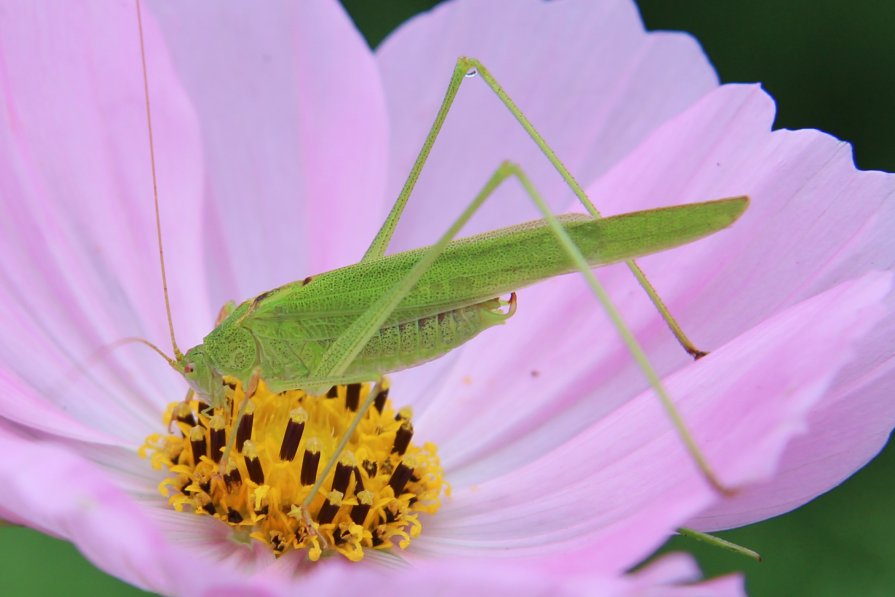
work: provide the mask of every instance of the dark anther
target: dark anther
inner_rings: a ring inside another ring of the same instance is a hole
[[[388,387],[380,390],[374,400],[374,408],[380,413],[382,412],[388,397],[389,391]]]
[[[348,385],[346,389],[346,409],[352,412],[357,412],[359,405],[359,400],[361,388],[361,384],[354,383]]]
[[[404,455],[409,445],[413,435],[413,427],[409,420],[404,420],[396,433],[395,440],[392,449],[392,453],[396,453],[399,455]]]
[[[312,450],[310,447],[304,452],[300,477],[300,481],[303,486],[312,485],[314,484],[316,480],[318,467],[320,458],[320,450]]]
[[[317,516],[317,522],[320,524],[324,524],[331,523],[341,506],[343,496],[340,492],[334,491],[330,493],[328,498],[320,510]]]
[[[262,485],[264,482],[264,472],[259,458],[258,457],[257,450],[251,441],[247,441],[244,447],[244,459],[247,471],[251,480],[258,485]]]
[[[338,396],[338,386],[332,386],[327,392],[326,396],[328,397],[326,398],[337,398]]]
[[[193,456],[194,465],[198,465],[201,456],[207,456],[207,445],[203,428],[199,426],[194,426],[190,431],[190,440]]]
[[[391,476],[388,483],[393,490],[396,497],[401,495],[408,481],[413,473],[413,469],[402,462],[397,465],[397,466]]]
[[[214,505],[211,501],[202,505],[202,510],[211,515],[215,515],[216,514],[216,510]]]
[[[362,526],[371,507],[371,505],[359,504],[354,506],[353,506],[350,512],[350,518],[354,523]]]
[[[352,464],[345,464],[341,461],[337,463],[333,479],[332,489],[341,492],[343,495],[347,493],[347,489],[353,472],[355,468]]]
[[[283,461],[290,461],[294,458],[304,431],[307,414],[302,408],[296,408],[291,413],[281,444],[279,454],[279,458]]]
[[[355,482],[355,496],[361,492],[365,489],[360,471],[360,469],[354,466],[353,471]]]
[[[210,456],[216,463],[220,462],[222,455],[222,451],[226,443],[226,432],[224,428],[216,428],[212,427],[210,431]]]
[[[246,467],[250,478],[255,484],[262,485],[264,482],[264,474],[260,459],[256,458],[250,458],[246,457],[245,460]]]
[[[180,402],[175,408],[174,413],[176,421],[183,423],[191,427],[196,426],[196,421],[188,402]]]
[[[237,524],[243,522],[243,517],[238,511],[233,509],[229,509],[227,515],[227,519],[229,523],[233,524]]]
[[[364,460],[362,464],[363,468],[367,473],[370,478],[374,478],[377,474],[378,470],[378,467],[376,463],[368,460]]]
[[[238,485],[242,483],[242,479],[241,474],[238,468],[234,466],[230,471],[225,474],[224,478],[226,485],[229,490]],[[231,464],[234,461],[230,460]]]
[[[251,401],[246,407],[246,408],[243,416],[239,423],[236,434],[235,446],[237,450],[241,452],[246,441],[251,439],[252,435],[254,414],[254,407]]]
[[[366,491],[357,492],[358,502],[359,503],[353,506],[350,512],[350,519],[356,524],[363,525],[372,505],[373,499],[373,493]]]
[[[276,533],[276,535],[271,536],[270,540],[271,542],[271,546],[276,554],[281,554],[285,546],[280,535]]]

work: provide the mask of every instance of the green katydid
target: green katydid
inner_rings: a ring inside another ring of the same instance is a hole
[[[646,358],[591,272],[591,267],[626,260],[685,348],[696,357],[703,354],[686,338],[632,258],[682,245],[720,230],[734,222],[748,206],[748,197],[738,197],[602,218],[568,170],[484,66],[473,58],[459,58],[442,104],[401,193],[361,263],[313,276],[263,293],[236,306],[227,306],[219,323],[200,343],[183,354],[176,345],[164,277],[146,66],[141,22],[140,37],[160,258],[174,359],[167,358],[172,367],[185,377],[193,391],[214,408],[227,406],[224,376],[238,379],[244,388],[251,388],[261,380],[275,392],[299,388],[310,394],[323,394],[333,385],[377,380],[387,373],[418,365],[448,352],[484,330],[509,318],[516,310],[515,290],[550,277],[576,271],[584,275],[664,404],[680,436],[708,481],[721,491],[726,491],[711,471]],[[566,181],[592,216],[554,216],[519,166],[502,163],[468,207],[434,245],[389,256],[384,255],[401,214],[462,82],[475,74],[492,89]],[[514,176],[545,219],[454,241],[461,228],[501,183]],[[371,390],[304,504],[308,506],[358,423],[377,394]],[[233,444],[231,437],[220,464],[223,470]],[[508,302],[497,298],[513,291]]]

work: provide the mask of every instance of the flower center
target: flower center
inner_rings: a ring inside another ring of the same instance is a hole
[[[141,457],[150,456],[154,469],[166,468],[171,474],[158,488],[176,510],[215,517],[234,528],[234,536],[241,541],[257,540],[268,545],[277,556],[293,550],[305,550],[313,562],[326,552],[336,551],[353,561],[361,560],[365,549],[405,548],[422,531],[418,513],[433,513],[439,508],[443,474],[434,444],[414,445],[410,409],[394,410],[384,385],[310,503],[303,506],[362,402],[373,389],[368,383],[333,387],[325,396],[310,396],[299,390],[271,393],[262,381],[237,420],[246,395],[237,381],[226,377],[229,408],[210,410],[206,403],[195,400],[170,403],[163,418],[171,433],[150,435],[140,450]],[[230,442],[232,446],[226,464],[220,462]]]

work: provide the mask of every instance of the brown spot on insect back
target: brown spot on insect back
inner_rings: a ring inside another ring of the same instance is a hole
[[[252,304],[253,309],[257,307],[260,303],[268,297],[275,292],[275,290],[271,290],[262,293],[258,295],[253,299]]]

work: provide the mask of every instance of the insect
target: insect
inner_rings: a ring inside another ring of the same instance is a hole
[[[658,379],[593,276],[590,268],[633,258],[681,245],[718,231],[732,224],[749,205],[745,196],[602,218],[576,181],[482,63],[472,58],[459,58],[455,67],[445,98],[402,191],[361,263],[306,278],[263,293],[238,305],[227,305],[218,324],[198,345],[182,353],[176,344],[165,282],[165,296],[174,357],[167,360],[212,409],[227,406],[224,377],[237,378],[249,392],[261,379],[274,392],[300,388],[310,394],[322,394],[334,385],[374,380],[389,372],[411,367],[442,356],[487,328],[505,321],[517,310],[515,290],[550,277],[576,271],[585,276],[599,299],[612,314],[623,337],[668,409],[685,443],[709,480],[723,491],[675,412]],[[470,204],[434,245],[385,257],[385,253],[406,204],[463,80],[474,77],[485,81],[556,168],[591,215],[554,216],[521,167],[509,162],[499,166]],[[462,227],[503,182],[515,177],[543,216],[542,220],[455,240]],[[688,341],[633,261],[628,262],[689,352],[695,356],[703,354]],[[151,115],[141,20],[140,32],[150,149],[153,155]],[[354,417],[356,425],[374,399],[373,391]],[[160,250],[162,254],[157,192],[153,192]],[[227,444],[221,464],[224,470],[232,444]],[[340,447],[328,463],[331,468],[339,455]],[[344,434],[342,447],[354,428]],[[498,298],[512,292],[508,301]]]

